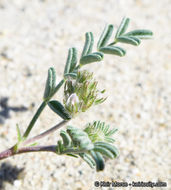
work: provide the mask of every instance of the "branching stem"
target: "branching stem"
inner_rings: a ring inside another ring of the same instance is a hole
[[[54,146],[52,149],[52,146],[36,146],[26,147],[18,148],[15,152],[15,145],[9,149],[6,150],[0,153],[0,160],[14,155],[27,152],[44,151],[50,151],[54,150]],[[38,140],[52,133],[67,123],[69,121],[64,120],[62,121],[53,127],[38,135],[29,139],[24,141],[22,144],[23,146],[26,145],[33,143]]]
[[[33,143],[38,140],[52,133],[61,127],[69,121],[64,120],[62,121],[53,127],[38,135],[27,140],[22,143],[24,145],[30,144]]]
[[[33,117],[26,130],[23,136],[23,138],[27,138],[34,125],[42,112],[47,104],[46,100],[45,102],[44,100]]]
[[[23,136],[24,139],[26,139],[29,135],[33,127],[40,115],[44,109],[48,102],[48,100],[44,100],[41,104],[37,111],[33,117],[26,130]],[[52,95],[51,94],[51,98],[60,88],[63,84],[64,83],[64,79],[62,79],[55,88],[55,89]]]
[[[38,146],[26,147],[22,147],[17,150],[17,152],[15,152],[13,151],[13,147],[4,151],[0,153],[0,160],[2,160],[9,157],[19,154],[23,153],[36,152],[41,152],[43,151],[48,152],[52,152],[56,153],[56,147],[58,146],[54,145],[49,145],[51,146]]]

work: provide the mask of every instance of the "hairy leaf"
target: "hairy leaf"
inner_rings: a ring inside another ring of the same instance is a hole
[[[105,137],[105,142],[112,143],[116,142],[115,141],[113,138],[109,137]]]
[[[117,38],[117,42],[125,43],[137,46],[140,44],[140,40],[136,37],[130,36],[121,36]]]
[[[119,130],[117,129],[113,129],[109,131],[105,134],[108,136],[111,136],[112,135],[117,131]]]
[[[83,149],[86,150],[90,150],[94,148],[94,146],[90,139],[89,138],[87,134],[87,133],[80,129],[75,128],[71,126],[68,126],[67,128],[67,132],[70,136],[74,145],[76,146],[80,146],[79,147],[82,151]]]
[[[84,130],[86,132],[93,143],[97,141],[100,141],[112,143],[115,141],[112,136],[117,130],[118,129],[114,129],[110,130],[109,125],[105,125],[105,123],[100,121],[95,121],[92,123],[88,123],[88,124]]]
[[[63,130],[60,131],[60,136],[62,137],[64,146],[68,146],[66,147],[71,146],[71,140],[68,134]]]
[[[153,33],[153,32],[149,30],[140,29],[138,30],[134,30],[129,32],[123,35],[126,36],[131,36],[136,37],[142,39],[148,39],[152,37]]]
[[[77,74],[75,73],[67,73],[63,76],[66,78],[71,78],[75,79],[77,76]]]
[[[96,171],[100,171],[104,170],[105,164],[104,160],[101,154],[101,153],[93,151],[92,149],[91,152],[90,150],[91,155],[95,161],[96,163]]]
[[[54,68],[51,68],[52,76],[52,93],[56,85],[56,73]]]
[[[56,73],[54,68],[49,68],[48,71],[48,75],[45,88],[44,95],[44,99],[48,98],[49,97],[50,97],[53,92],[55,88],[56,82]]]
[[[107,149],[103,147],[97,146],[96,145],[94,149],[93,149],[95,152],[99,152],[105,156],[110,158],[113,159],[114,158],[114,154],[113,156],[112,152]]]
[[[96,141],[95,146],[103,147],[107,149],[113,153],[111,154],[115,155],[113,156],[116,157],[120,154],[119,153],[116,147],[108,143],[104,142],[97,142]]]
[[[79,154],[82,159],[86,162],[87,162],[87,163],[91,168],[95,168],[96,164],[96,163],[91,156],[92,155],[90,155],[86,153],[81,153]]]
[[[74,48],[70,48],[68,52],[68,55],[64,71],[64,75],[69,73],[73,71],[76,65],[77,61],[77,52],[76,48],[72,47]]]
[[[116,46],[108,46],[100,48],[100,51],[106,54],[112,54],[117,55],[122,57],[123,56],[127,53],[126,52],[123,48]]]
[[[62,118],[65,120],[67,120],[71,119],[71,117],[64,107],[59,101],[53,100],[49,102],[48,101],[48,106],[57,114]]]
[[[94,147],[93,143],[88,139],[84,137],[84,140],[82,137],[81,141],[82,140],[80,143],[80,149],[83,150],[92,150]]]
[[[107,25],[104,29],[101,35],[97,45],[97,49],[101,49],[100,48],[105,46],[110,38],[112,34],[114,27],[113,25]]]
[[[85,35],[86,38],[85,41],[84,47],[82,52],[82,56],[80,57],[82,57],[91,53],[92,51],[93,46],[94,42],[94,40],[93,33],[91,32],[87,32]]]
[[[76,66],[77,62],[77,49],[73,47],[72,50],[72,57],[70,69],[69,71],[70,73],[73,72]]]
[[[123,34],[126,30],[128,26],[130,19],[125,17],[122,19],[122,20],[120,25],[118,29],[117,30],[115,37],[116,38],[117,38]]]
[[[94,62],[98,62],[102,60],[103,58],[103,54],[99,52],[94,52],[96,53],[92,53],[82,57],[80,60],[80,64],[83,65],[88,64]]]

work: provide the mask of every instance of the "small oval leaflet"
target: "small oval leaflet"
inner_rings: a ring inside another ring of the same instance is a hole
[[[103,147],[107,149],[111,152],[112,152],[112,153],[114,156],[115,157],[119,156],[119,153],[116,147],[108,143],[104,142],[97,142],[96,141],[95,146]]]
[[[72,54],[71,65],[69,71],[70,73],[74,71],[75,68],[77,63],[77,49],[73,47],[72,50]]]
[[[105,156],[110,158],[113,159],[114,157],[114,156],[111,151],[110,151],[107,149],[103,147],[97,146],[95,146],[94,151],[99,152]]]
[[[55,88],[56,84],[56,74],[55,69],[51,67],[51,68],[48,69],[48,76],[46,82],[44,94],[44,99],[49,98],[52,94]]]
[[[61,130],[60,133],[60,135],[62,138],[64,146],[68,146],[66,147],[71,146],[71,139],[67,133],[63,130]]]
[[[77,73],[68,73],[64,74],[64,77],[67,78],[71,78],[75,79],[77,77]]]
[[[90,154],[86,153],[80,153],[79,155],[86,163],[87,161],[87,163],[90,167],[94,169],[96,165],[96,163]]]
[[[102,60],[103,58],[103,54],[99,52],[95,52],[95,53],[90,54],[82,57],[80,60],[80,64],[83,65],[88,64],[94,62],[98,62]]]
[[[128,26],[130,19],[129,18],[125,18],[125,16],[122,20],[120,25],[118,29],[117,30],[115,37],[116,38],[117,38],[123,34],[126,30]]]
[[[69,113],[68,113],[64,107],[59,101],[53,100],[49,102],[48,101],[48,106],[57,114],[62,118],[65,120],[67,120],[71,119],[71,117]]]
[[[117,55],[122,57],[123,56],[127,53],[126,52],[123,48],[116,46],[108,46],[100,48],[100,51],[106,54],[112,54]]]
[[[77,63],[77,52],[76,48],[73,47],[69,49],[68,54],[68,55],[64,71],[64,75],[69,73],[73,71],[74,70]]]
[[[93,46],[94,42],[93,32],[92,34],[92,32],[88,32],[85,34],[85,38],[86,37],[84,46],[81,57],[82,57],[91,53],[92,51]]]
[[[131,36],[136,37],[142,39],[148,39],[152,38],[153,32],[149,30],[141,29],[137,29],[139,30],[134,30],[129,32],[123,35],[126,36]]]
[[[101,35],[97,45],[97,48],[100,49],[100,48],[105,46],[110,38],[114,29],[114,26],[112,25],[107,25],[104,29],[104,30]]]
[[[96,171],[100,171],[104,170],[105,166],[105,163],[103,158],[101,154],[101,153],[93,151],[92,149],[90,152],[93,158],[96,163]]]
[[[136,37],[130,36],[121,36],[117,38],[117,42],[125,43],[137,46],[139,45],[141,41]]]

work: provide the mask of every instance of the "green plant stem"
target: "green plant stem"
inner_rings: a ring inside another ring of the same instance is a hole
[[[48,151],[56,153],[56,149],[57,145],[47,146],[37,146],[23,147],[20,148],[15,146],[18,146],[18,144],[17,144],[12,147],[0,153],[0,160],[7,158],[14,155],[22,153],[33,152]],[[64,120],[62,121],[53,127],[38,135],[29,139],[24,141],[22,144],[23,145],[27,145],[32,143],[52,133],[61,127],[69,121]]]
[[[30,133],[33,127],[41,113],[44,109],[47,104],[47,102],[50,100],[44,100],[33,117],[23,136],[23,139],[26,139]],[[63,79],[62,79],[55,88],[54,92],[53,93],[50,98],[52,98],[52,97],[60,88],[63,84],[65,80]]]
[[[40,134],[29,139],[23,142],[22,145],[25,145],[33,143],[38,140],[52,133],[64,125],[68,122],[68,120],[64,120],[62,121],[53,127]]]
[[[24,139],[26,139],[30,133],[30,132],[32,129],[38,118],[44,109],[47,104],[47,102],[45,101],[43,101],[37,111],[33,117],[26,130],[23,136]]]

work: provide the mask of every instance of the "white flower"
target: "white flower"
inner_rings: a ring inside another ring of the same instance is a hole
[[[79,103],[79,99],[77,95],[75,94],[77,93],[72,93],[74,94],[71,94],[67,100],[66,104],[67,106],[71,105],[75,106],[74,105]]]

